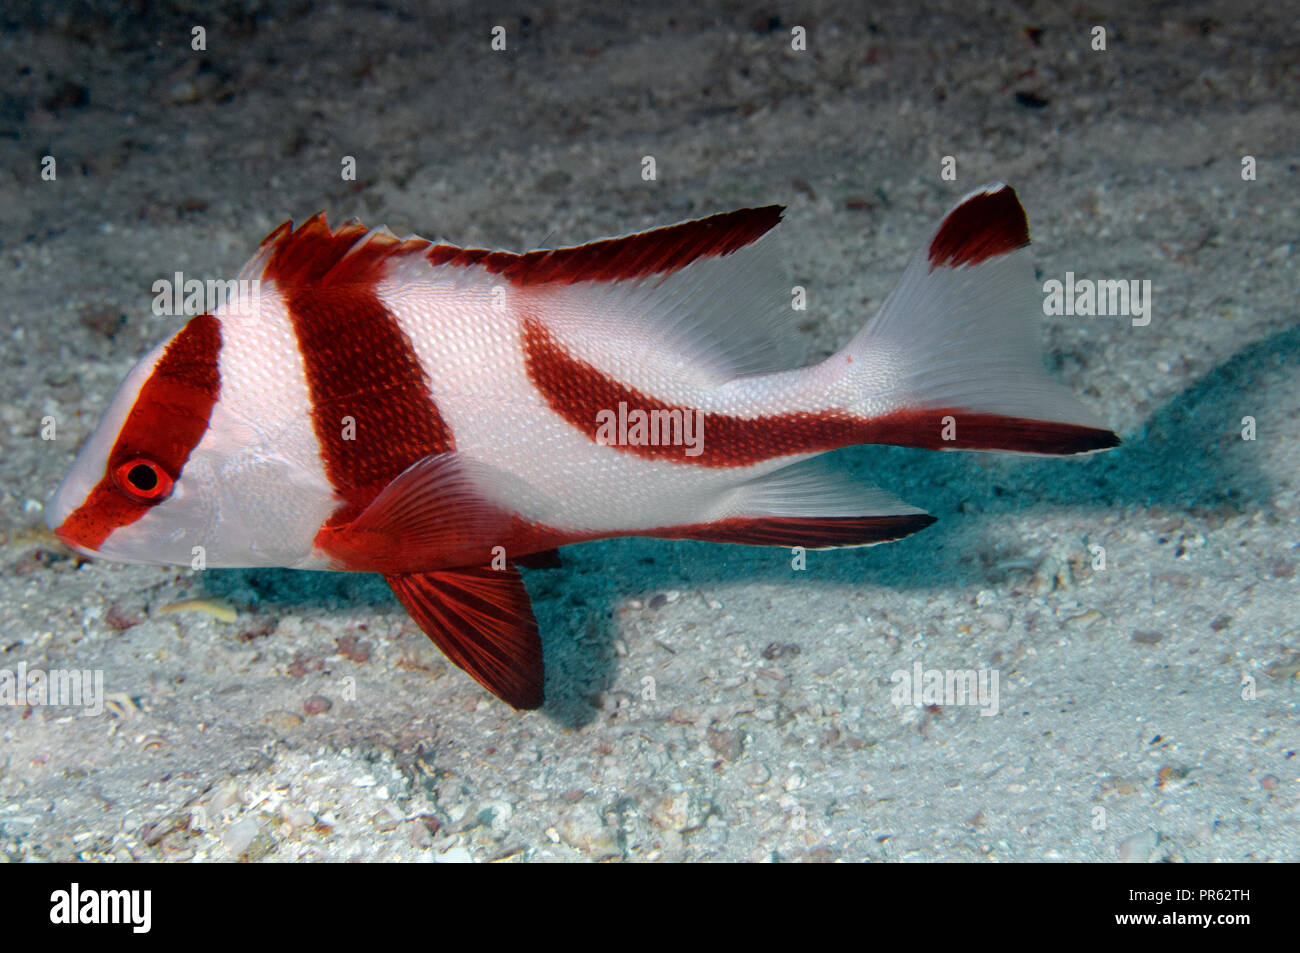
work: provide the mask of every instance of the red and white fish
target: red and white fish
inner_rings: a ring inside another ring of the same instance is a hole
[[[782,218],[781,206],[744,209],[627,236],[523,254],[462,248],[349,224],[332,231],[322,216],[276,228],[238,277],[258,288],[257,299],[195,317],[132,369],[47,508],[50,525],[72,548],[113,559],[188,566],[199,552],[210,567],[288,567],[382,573],[415,621],[448,656],[489,690],[517,708],[536,708],[543,700],[542,650],[536,624],[518,568],[571,543],[621,535],[792,547],[855,546],[897,539],[929,525],[934,518],[886,493],[825,472],[813,457],[855,443],[1069,455],[1115,446],[1118,438],[1043,370],[1037,339],[1041,306],[1028,253],[1027,219],[1013,189],[1000,183],[974,192],[956,206],[907,268],[897,289],[843,350],[815,365],[795,369],[792,295],[766,234]]]

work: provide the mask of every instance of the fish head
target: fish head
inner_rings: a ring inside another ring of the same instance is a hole
[[[125,562],[206,567],[311,565],[314,535],[336,502],[331,491],[283,451],[306,421],[288,421],[272,393],[260,393],[243,383],[247,377],[274,382],[277,376],[253,356],[266,350],[256,337],[266,331],[232,319],[218,310],[191,318],[178,332],[143,357],[127,375],[46,508],[47,523],[60,539],[82,553]]]

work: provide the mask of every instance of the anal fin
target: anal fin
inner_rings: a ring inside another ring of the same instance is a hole
[[[801,546],[807,549],[820,549],[871,545],[896,540],[927,527],[936,521],[930,514],[893,514],[889,515],[850,517],[789,517],[735,518],[709,523],[662,528],[645,534],[658,537],[751,545],[790,547]]]
[[[936,518],[882,490],[864,485],[847,476],[828,470],[820,460],[804,460],[754,478],[729,492],[730,496],[707,521],[642,530],[639,535],[755,545],[827,548],[870,545],[898,539],[931,525]]]
[[[542,705],[544,676],[542,646],[528,595],[518,570],[512,566],[500,571],[485,567],[409,574],[391,574],[385,576],[395,595],[425,633],[448,658],[496,696],[517,709],[535,709]]]

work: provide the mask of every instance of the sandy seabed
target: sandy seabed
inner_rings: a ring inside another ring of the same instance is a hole
[[[828,860],[1300,860],[1297,577],[1300,384],[1296,292],[1300,62],[1295,5],[1101,3],[1057,4],[742,5],[536,6],[500,19],[471,2],[360,7],[225,3],[218,17],[180,3],[148,19],[89,2],[58,12],[14,2],[0,16],[0,295],[4,345],[0,392],[0,666],[102,671],[108,707],[96,718],[62,707],[0,706],[0,852],[11,859]],[[1074,461],[864,447],[838,453],[839,464],[940,517],[935,527],[888,547],[811,554],[800,572],[784,550],[631,539],[567,548],[564,569],[526,572],[546,647],[548,705],[517,715],[443,660],[375,576],[277,571],[189,571],[79,559],[45,532],[42,507],[124,374],[175,322],[151,315],[152,283],[174,273],[229,278],[276,223],[318,212],[468,245],[514,249],[579,242],[743,206],[782,203],[789,274],[810,293],[801,333],[808,362],[832,353],[874,312],[944,211],[972,187],[1009,181],[1028,210],[1041,280],[1076,276],[1151,281],[1152,318],[1044,316],[1041,334],[1051,370],[1123,436],[1119,450]],[[917,668],[998,672],[1000,706],[895,706],[892,674]],[[1094,25],[1107,27],[1106,51],[1090,48]],[[356,181],[340,178],[342,156],[356,157]],[[162,611],[197,598],[218,610]],[[207,51],[191,50],[193,26],[205,27]],[[506,51],[490,49],[495,25],[505,27]],[[656,157],[656,181],[642,179],[644,155]],[[793,28],[806,28],[807,50],[791,49]],[[956,159],[956,182],[941,177],[943,156]]]

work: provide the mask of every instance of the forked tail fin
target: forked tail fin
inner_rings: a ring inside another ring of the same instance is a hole
[[[971,193],[949,212],[926,247],[910,263],[899,285],[843,353],[855,362],[855,399],[852,411],[868,419],[868,442],[936,449],[996,450],[1043,454],[1076,454],[1113,447],[1120,442],[1074,395],[1047,375],[1042,363],[1039,341],[1042,310],[1027,249],[1030,238],[1025,213],[1012,187],[997,183]]]

